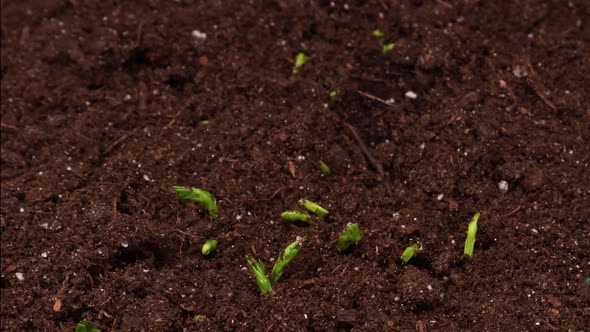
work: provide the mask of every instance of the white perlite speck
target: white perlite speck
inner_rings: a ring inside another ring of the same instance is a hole
[[[441,201],[443,199],[444,195],[445,194],[440,193],[442,194],[437,195],[436,199],[439,201]]]
[[[509,188],[508,182],[504,180],[502,180],[498,182],[498,188],[504,193],[508,192]]]
[[[193,37],[199,41],[203,41],[206,40],[207,36],[207,34],[202,32],[198,30],[193,30],[191,34],[192,34]]]
[[[20,272],[16,272],[15,274],[16,278],[20,281],[23,281],[25,279],[24,274],[25,273]]]
[[[416,93],[412,91],[409,91],[405,93],[405,95],[406,97],[411,99],[415,99],[417,98],[417,94]]]

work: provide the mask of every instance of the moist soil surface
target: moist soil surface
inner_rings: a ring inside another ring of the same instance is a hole
[[[2,331],[70,331],[85,317],[106,331],[236,331],[436,331],[582,331],[590,327],[590,106],[590,5],[584,1],[348,1],[125,1],[2,1],[1,128],[1,305]],[[246,255],[262,259],[270,270],[273,261],[298,235],[308,239],[271,294],[262,295],[246,266]],[[294,225],[279,218],[282,211],[297,209],[300,198],[314,200],[331,211],[328,219],[312,218],[313,225]],[[195,186],[209,191],[218,199],[219,220],[212,219],[202,206],[177,198],[173,185]],[[334,250],[335,240],[348,223],[358,223],[365,237],[345,255]],[[462,256],[468,222],[475,212],[481,212],[473,261]],[[201,256],[200,247],[210,237],[219,240],[219,257],[208,259]],[[405,247],[418,242],[423,248],[405,267],[398,259]],[[299,51],[308,55],[306,65],[293,75],[294,58]],[[325,176],[317,165],[323,159],[333,172]],[[396,43],[391,53],[382,54],[384,44]],[[376,28],[384,33],[383,39],[371,35]]]

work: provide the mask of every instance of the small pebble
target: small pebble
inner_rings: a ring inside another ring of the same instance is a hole
[[[417,94],[416,93],[412,91],[409,91],[405,93],[405,95],[406,97],[411,99],[415,99],[417,98]]]

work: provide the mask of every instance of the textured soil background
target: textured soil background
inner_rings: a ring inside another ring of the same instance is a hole
[[[257,330],[449,331],[466,330],[582,331],[590,326],[590,288],[584,282],[590,271],[590,5],[584,1],[348,1],[136,1],[2,1],[1,126],[1,307],[2,331],[70,331],[85,316],[106,331]],[[270,263],[298,235],[309,239],[271,295],[261,296],[244,263],[248,254]],[[332,217],[308,227],[287,224],[278,216],[305,196],[329,208]],[[211,220],[200,206],[177,199],[171,185],[189,185],[209,190],[219,199],[220,221]],[[333,250],[334,241],[347,222],[359,222],[365,237],[353,251],[343,256]],[[479,210],[482,214],[473,263],[461,258],[469,218]],[[198,248],[208,238],[218,238],[222,256],[209,260],[202,257]],[[417,241],[425,248],[409,266],[401,266],[398,258],[405,247]],[[292,75],[293,59],[302,50],[310,57],[300,75]],[[354,130],[385,173],[382,177],[362,149]],[[330,165],[334,174],[324,177],[317,166],[320,158]],[[389,55],[381,55],[383,42],[397,43]],[[370,37],[377,27],[385,33],[384,40]],[[507,193],[499,189],[500,180],[509,183]],[[192,320],[196,313],[207,317],[202,323]],[[327,95],[336,88],[341,92],[334,100]]]

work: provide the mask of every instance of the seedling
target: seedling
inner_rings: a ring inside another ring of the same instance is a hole
[[[309,211],[315,214],[319,217],[322,218],[326,217],[329,213],[329,211],[317,204],[306,199],[300,199],[298,202],[299,204]]]
[[[402,262],[403,265],[407,264],[410,259],[415,256],[416,253],[421,250],[421,247],[419,243],[416,243],[406,248],[403,252],[400,258],[401,258]]]
[[[383,38],[385,34],[381,30],[377,29],[372,31],[371,35],[376,38]]]
[[[193,318],[195,322],[200,323],[206,321],[207,319],[205,315],[197,314],[195,314]]]
[[[469,224],[467,232],[467,235],[464,248],[464,255],[466,255],[471,259],[473,259],[474,245],[476,239],[476,235],[478,228],[478,227],[477,223],[481,213],[477,212],[473,217]]]
[[[349,224],[343,231],[339,237],[336,245],[336,249],[340,252],[345,252],[349,250],[351,246],[355,245],[362,239],[362,235],[359,228],[358,224]]]
[[[262,294],[272,292],[272,284],[278,282],[283,273],[285,267],[296,257],[300,250],[305,239],[306,238],[297,237],[296,241],[295,241],[285,248],[284,252],[276,261],[271,272],[271,279],[268,278],[265,273],[265,266],[263,262],[247,256],[246,258],[250,270],[254,276],[260,289]]]
[[[329,94],[330,99],[334,99],[338,97],[341,93],[341,92],[340,88],[336,88],[336,89],[331,91]]]
[[[250,270],[254,276],[262,294],[272,292],[272,287],[270,281],[267,277],[265,273],[265,266],[263,262],[247,256],[247,263]]]
[[[217,255],[217,249],[218,241],[214,239],[208,239],[203,245],[201,251],[204,256],[209,257],[213,257]]]
[[[198,203],[204,206],[207,210],[209,214],[217,219],[218,214],[218,210],[215,198],[208,192],[201,189],[192,187],[192,188],[181,186],[173,186],[176,192],[179,197]]]
[[[102,331],[93,324],[93,323],[86,319],[83,320],[77,324],[75,331],[76,332],[100,332]]]
[[[304,52],[299,52],[296,56],[295,60],[295,64],[292,73],[294,74],[298,74],[300,70],[305,64],[307,61],[307,57]]]
[[[283,273],[285,267],[299,252],[304,241],[304,238],[298,237],[295,241],[285,248],[283,253],[277,260],[273,267],[271,274],[271,284],[277,283]]]
[[[383,44],[382,53],[384,55],[386,55],[390,53],[395,47],[395,43],[388,43],[384,45]]]
[[[300,222],[298,223],[312,224],[312,222],[308,219],[311,219],[309,215],[305,213],[297,211],[286,211],[281,214],[282,219],[283,218],[291,222],[295,223]]]
[[[330,168],[324,161],[320,160],[319,163],[320,168],[322,173],[325,175],[329,175],[331,174],[331,170]]]

